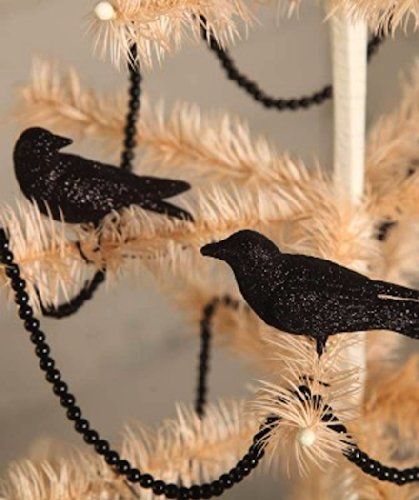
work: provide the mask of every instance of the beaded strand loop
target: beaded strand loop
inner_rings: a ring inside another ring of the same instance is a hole
[[[26,289],[26,281],[22,279],[19,266],[15,263],[14,256],[9,247],[9,241],[4,229],[0,228],[0,263],[4,265],[6,274],[15,293],[15,301],[18,307],[18,314],[24,323],[24,327],[30,334],[30,339],[35,347],[35,354],[38,358],[40,369],[44,372],[47,382],[51,384],[54,394],[59,398],[61,406],[65,409],[67,419],[72,422],[76,431],[82,435],[85,442],[89,445],[119,474],[125,477],[130,482],[152,490],[155,495],[164,495],[168,498],[185,499],[204,499],[219,496],[226,490],[240,482],[256,468],[265,453],[264,443],[273,426],[278,422],[278,417],[268,417],[254,437],[253,442],[244,456],[231,470],[210,483],[198,484],[187,487],[165,482],[154,478],[152,475],[142,472],[120,456],[100,434],[93,428],[88,420],[84,418],[75,396],[70,392],[52,356],[45,334],[41,329],[39,320],[35,318]],[[419,480],[419,466],[402,470],[387,467],[372,459],[353,444],[345,456],[366,473],[381,480],[403,485]],[[324,416],[331,422],[330,427],[338,433],[346,432],[345,426],[339,424],[331,409]],[[306,397],[310,397],[306,390],[299,389]]]
[[[228,79],[234,82],[246,93],[253,99],[267,109],[274,109],[279,112],[286,111],[295,111],[303,109],[307,109],[320,104],[332,98],[333,94],[333,87],[329,84],[311,94],[292,98],[278,98],[271,96],[262,89],[258,83],[247,76],[240,70],[228,50],[221,47],[212,33],[208,31],[206,18],[201,17],[201,36],[215,56],[218,60]],[[384,40],[384,36],[380,33],[372,36],[368,42],[367,49],[367,59],[370,60]]]

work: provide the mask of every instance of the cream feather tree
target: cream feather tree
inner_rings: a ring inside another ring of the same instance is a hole
[[[29,296],[37,312],[70,300],[95,274],[105,268],[107,282],[124,279],[124,274],[148,269],[197,328],[206,307],[216,299],[211,325],[215,340],[255,363],[263,371],[263,380],[249,402],[208,406],[202,420],[190,409],[179,408],[176,419],[153,431],[140,428],[125,432],[121,452],[133,465],[167,482],[182,485],[210,482],[233,467],[248,449],[261,424],[270,416],[270,432],[263,438],[267,453],[264,463],[277,475],[281,466],[291,474],[302,475],[293,498],[416,498],[415,484],[400,486],[379,481],[347,461],[344,456],[355,442],[373,458],[389,466],[406,469],[417,465],[418,406],[418,359],[414,356],[403,365],[398,353],[400,338],[393,334],[369,333],[365,344],[366,377],[357,363],[347,363],[347,352],[361,342],[360,337],[339,335],[330,340],[325,354],[319,359],[309,340],[280,333],[263,323],[241,301],[234,283],[199,256],[199,248],[210,240],[223,238],[242,228],[254,228],[269,236],[285,251],[330,259],[351,268],[366,271],[372,277],[412,286],[418,278],[419,188],[419,68],[416,63],[403,90],[403,97],[394,111],[376,121],[366,142],[365,193],[357,203],[343,195],[333,179],[319,164],[309,165],[277,149],[266,137],[254,137],[247,122],[222,112],[205,115],[196,104],[178,103],[171,110],[143,98],[137,135],[142,171],[190,180],[195,189],[184,197],[183,203],[193,215],[194,221],[169,220],[133,207],[107,217],[99,227],[62,224],[42,215],[36,206],[19,198],[15,206],[1,207],[0,224],[10,236],[10,246],[26,280]],[[257,2],[214,0],[115,0],[99,3],[91,14],[96,50],[118,65],[129,63],[149,67],[187,40],[204,38],[223,47],[234,40],[257,16]],[[58,133],[98,143],[112,159],[120,154],[125,124],[125,95],[102,95],[84,86],[74,67],[64,71],[50,61],[38,60],[33,63],[31,80],[20,89],[16,117],[25,126],[45,126]],[[83,451],[53,451],[47,454],[10,465],[0,490],[6,499],[153,498],[150,493],[116,475],[101,458]],[[389,31],[419,18],[418,2],[335,0],[327,4],[328,13],[368,22],[374,30]],[[0,266],[0,279],[8,291],[5,269]],[[301,387],[318,397],[302,398]],[[331,408],[335,424],[344,427],[337,433],[331,423]],[[388,229],[385,238],[379,236],[384,227]]]

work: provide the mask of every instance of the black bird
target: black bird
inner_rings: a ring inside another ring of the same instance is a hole
[[[187,182],[150,177],[141,177],[113,166],[86,159],[76,155],[63,153],[59,151],[74,142],[70,139],[58,136],[42,128],[30,128],[22,133],[15,146],[14,155],[15,173],[23,194],[30,200],[37,204],[41,212],[47,215],[50,213],[55,220],[63,220],[68,223],[91,223],[98,224],[108,213],[133,205],[137,205],[144,209],[184,220],[192,220],[192,216],[186,211],[163,200],[189,190],[190,186]]]
[[[242,296],[261,319],[269,325],[286,332],[299,335],[306,335],[316,340],[317,350],[320,357],[329,336],[337,333],[373,330],[392,330],[415,339],[419,339],[419,291],[381,281],[372,280],[363,275],[330,261],[303,255],[295,255],[282,253],[273,242],[258,232],[243,229],[224,240],[206,245],[201,249],[202,255],[212,257],[227,262],[233,270]]]

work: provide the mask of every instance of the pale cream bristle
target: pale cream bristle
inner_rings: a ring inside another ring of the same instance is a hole
[[[106,7],[106,20],[100,18],[95,10],[91,16],[90,29],[95,35],[94,47],[101,57],[109,57],[118,67],[122,61],[126,63],[132,58],[130,47],[135,43],[137,47],[137,58],[141,65],[151,67],[156,60],[160,62],[167,52],[178,49],[185,40],[200,40],[201,17],[205,18],[213,35],[222,46],[238,37],[237,21],[243,22],[245,26],[251,22],[252,16],[244,0],[231,0],[227,2],[219,0],[113,0],[111,6],[114,13],[111,17],[109,7]]]
[[[137,425],[126,430],[123,436],[121,455],[141,470],[149,473],[170,483],[176,483],[181,480],[185,485],[213,480],[233,466],[246,452],[258,427],[257,421],[246,414],[242,403],[221,403],[208,406],[206,417],[201,421],[193,411],[179,407],[176,419],[168,420],[156,431]],[[0,493],[6,500],[73,500],[107,498],[118,500],[139,498],[146,499],[151,498],[150,493],[138,487],[131,486],[109,468],[103,460],[96,455],[69,449],[65,454],[61,446],[57,449],[58,455],[50,448],[48,456],[44,456],[38,460],[34,457],[30,460],[24,460],[10,465],[0,486]]]

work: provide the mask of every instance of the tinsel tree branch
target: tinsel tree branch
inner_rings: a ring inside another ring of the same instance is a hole
[[[111,10],[105,19],[99,19],[97,12],[91,14],[91,28],[95,36],[95,48],[102,57],[109,56],[114,63],[118,65],[123,61],[127,62],[132,57],[130,49],[134,42],[137,46],[138,60],[142,65],[151,66],[155,58],[160,61],[167,51],[178,49],[185,39],[200,40],[201,17],[205,17],[212,34],[221,46],[233,41],[238,35],[237,20],[247,24],[251,22],[252,17],[248,8],[243,0],[165,0],[110,0]]]
[[[175,483],[179,481],[188,486],[194,483],[207,481],[230,469],[244,454],[252,442],[252,438],[258,428],[258,422],[246,412],[243,403],[221,403],[217,405],[209,406],[204,420],[199,419],[193,411],[179,407],[176,419],[167,421],[155,431],[143,427],[139,424],[126,430],[123,436],[121,454],[137,467],[169,483]],[[82,452],[69,452],[66,457],[61,448],[58,454],[50,453],[50,457],[21,461],[10,465],[0,487],[0,494],[8,499],[43,500],[69,500],[87,498],[111,498],[116,500],[140,498],[145,499],[153,498],[148,491],[133,487],[112,471],[101,458],[96,455]]]
[[[281,154],[263,137],[252,139],[248,125],[243,121],[224,114],[203,115],[197,106],[178,103],[169,113],[165,113],[162,102],[153,108],[148,101],[144,99],[139,130],[138,143],[145,155],[142,159],[142,169],[148,165],[169,172],[174,168],[195,181],[202,180],[222,181],[229,180],[242,184],[278,184],[288,189],[303,189],[309,193],[312,182],[323,177],[318,167],[309,171],[301,162],[293,161],[287,154]],[[58,132],[99,140],[106,148],[108,153],[117,154],[121,145],[124,123],[124,94],[103,95],[96,93],[90,88],[84,88],[75,70],[71,67],[63,77],[53,63],[39,59],[34,61],[31,81],[19,90],[19,105],[16,112],[17,117],[25,126],[40,125],[51,127]]]
[[[325,4],[327,16],[333,16],[338,15],[348,17],[354,20],[365,20],[374,32],[393,33],[398,28],[405,30],[408,28],[417,29],[419,25],[419,6],[417,0],[327,0]],[[302,0],[279,0],[279,4],[283,13],[290,15],[298,11]]]
[[[233,189],[227,186],[195,190],[196,201],[189,208],[195,215],[195,223],[177,221],[150,214],[136,207],[132,207],[119,214],[112,214],[104,220],[100,232],[100,247],[98,248],[98,231],[92,227],[58,225],[48,218],[41,215],[36,207],[25,201],[18,204],[18,210],[14,211],[8,207],[0,211],[0,223],[10,234],[12,248],[25,276],[33,299],[37,302],[35,287],[39,290],[43,303],[59,302],[59,291],[66,291],[66,286],[80,287],[84,282],[86,269],[97,270],[107,267],[108,281],[124,270],[139,270],[144,263],[158,274],[168,261],[174,270],[189,268],[195,258],[195,266],[205,266],[198,254],[199,247],[213,238],[222,238],[242,228],[304,218],[309,208],[283,198],[281,190],[269,189],[263,192],[241,190],[240,195]]]
[[[356,412],[350,403],[352,394],[358,389],[356,370],[342,371],[339,365],[340,356],[348,346],[343,342],[334,342],[324,357],[319,360],[304,338],[299,346],[290,347],[273,337],[270,341],[273,358],[280,360],[280,374],[272,373],[276,383],[263,383],[253,403],[256,413],[240,404],[209,406],[205,420],[199,419],[192,411],[178,408],[176,420],[167,421],[155,433],[140,426],[126,430],[124,436],[121,454],[138,467],[170,482],[188,484],[196,482],[209,481],[232,466],[246,450],[261,422],[269,415],[282,419],[269,434],[266,442],[267,464],[277,473],[277,460],[290,472],[298,468],[300,473],[314,471],[320,480],[313,485],[313,475],[309,476],[312,498],[327,498],[333,484],[333,492],[363,491],[365,498],[377,498],[372,495],[382,492],[382,498],[389,498],[393,487],[368,478],[341,458],[347,436],[337,435],[322,418],[323,412],[315,398],[303,399],[296,397],[302,385],[309,389],[311,394],[321,396],[323,403],[332,407],[340,422],[351,423],[351,436],[382,459],[391,460],[396,439],[387,440],[382,432],[389,432],[388,421],[395,422],[401,429],[402,434],[415,443],[411,432],[416,433],[417,378],[411,376],[417,371],[417,359],[413,359],[402,369],[380,378],[367,387],[366,397],[357,422],[352,422]],[[129,486],[95,455],[80,452],[64,453],[60,446],[59,453],[18,462],[9,466],[2,483],[0,493],[6,498],[22,498],[26,500],[87,498],[91,495],[101,496],[106,494],[116,499],[149,498],[148,494]],[[308,429],[315,438],[309,444],[300,437]],[[413,489],[404,487],[405,499],[413,500]],[[410,465],[406,455],[396,465]],[[289,356],[284,367],[283,358],[284,349],[288,349]],[[334,460],[339,464],[340,475],[333,466]],[[362,437],[366,430],[369,437],[364,444]],[[318,474],[318,467],[324,468],[322,474]],[[315,496],[323,490],[325,496]],[[368,429],[374,432],[375,440]]]
[[[403,217],[419,217],[418,197],[419,191],[419,63],[415,63],[410,78],[404,84],[403,98],[395,110],[387,115],[379,119],[373,128],[369,136],[367,155],[367,185],[372,201],[372,210],[384,219],[398,220]]]
[[[369,373],[369,380],[364,392],[363,404],[358,410],[358,418],[350,424],[351,432],[355,435],[360,447],[383,463],[392,464],[400,469],[416,466],[418,454],[417,438],[419,429],[417,419],[419,371],[418,357],[414,356],[403,366],[398,368],[394,365],[385,367],[381,366]],[[310,473],[296,484],[289,498],[297,497],[303,500],[332,500],[337,497],[349,498],[353,495],[366,500],[391,500],[395,498],[405,500],[415,500],[417,496],[417,486],[413,485],[401,488],[395,485],[377,480],[348,464],[346,460],[338,459],[334,466],[329,465],[323,474],[318,474],[315,467],[311,466]]]
[[[419,6],[416,0],[327,0],[328,10],[330,15],[342,15],[349,16],[357,20],[361,19],[366,20],[370,27],[376,32],[381,31],[385,33],[393,32],[398,28],[405,29],[409,26],[416,30],[419,25]]]

